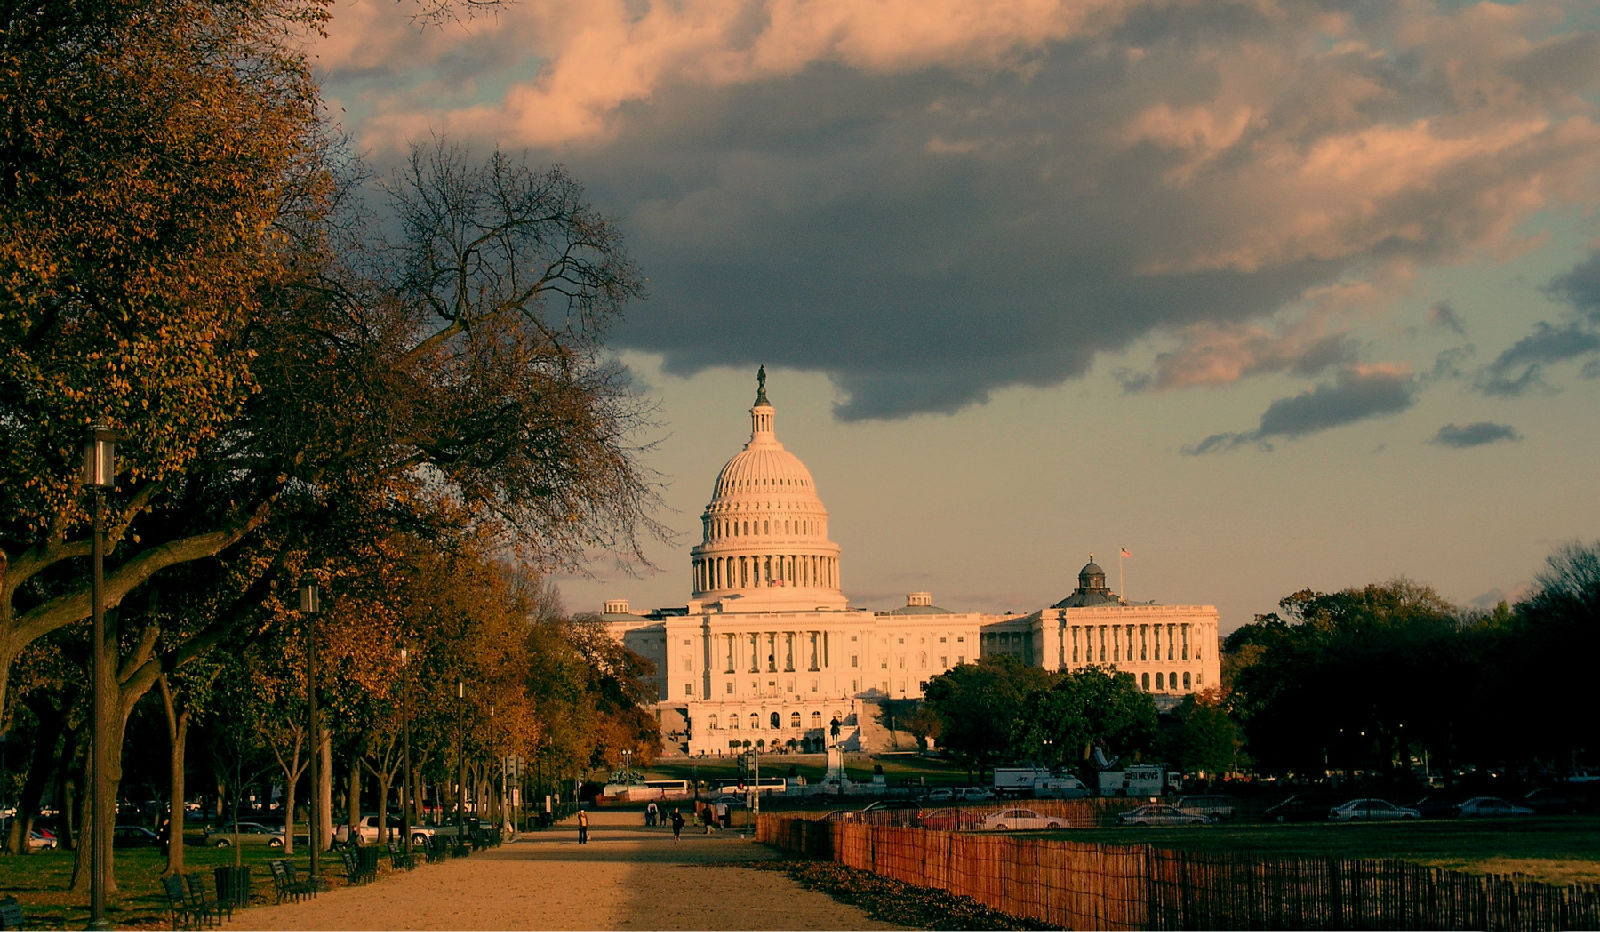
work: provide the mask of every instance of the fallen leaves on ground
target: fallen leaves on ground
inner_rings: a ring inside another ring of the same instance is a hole
[[[861,908],[875,920],[912,928],[934,930],[1030,930],[1051,928],[1044,924],[1007,915],[968,898],[939,890],[912,885],[832,862],[796,860],[753,863],[748,866],[763,869],[783,870],[805,887],[825,893],[837,900]]]

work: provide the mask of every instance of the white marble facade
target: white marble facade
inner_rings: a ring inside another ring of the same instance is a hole
[[[702,542],[691,549],[691,597],[686,606],[634,613],[623,599],[608,601],[602,616],[611,635],[657,665],[658,708],[669,753],[724,755],[744,743],[821,750],[839,721],[838,740],[847,747],[873,749],[882,736],[867,705],[881,699],[918,699],[929,677],[984,656],[1007,654],[1048,669],[1070,670],[1092,665],[1126,670],[1163,703],[1219,684],[1218,614],[1212,605],[1128,605],[1105,587],[1104,572],[1091,560],[1080,572],[1077,590],[1053,606],[1024,614],[955,613],[935,606],[929,593],[913,593],[899,610],[877,612],[850,608],[840,586],[840,547],[828,539],[828,517],[808,468],[778,441],[763,371],[751,415],[751,440],[723,468],[702,519]]]

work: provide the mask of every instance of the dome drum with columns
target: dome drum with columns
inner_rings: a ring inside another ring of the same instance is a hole
[[[868,751],[911,739],[886,735],[873,705],[887,699],[918,699],[930,677],[984,656],[1004,654],[1043,668],[1069,670],[1097,664],[1128,672],[1163,705],[1175,705],[1184,694],[1219,685],[1218,617],[1212,605],[1130,605],[1106,586],[1104,571],[1091,560],[1079,573],[1077,590],[1052,606],[1029,613],[958,612],[937,607],[930,592],[911,593],[904,607],[878,612],[850,608],[841,586],[839,546],[828,538],[829,518],[810,472],[775,436],[775,409],[767,397],[763,367],[751,409],[751,438],[722,469],[702,518],[702,541],[691,549],[691,599],[685,607],[633,613],[624,599],[607,600],[603,617],[610,635],[655,664],[665,754],[732,754],[745,745],[820,750],[828,743]]]
[[[766,397],[763,368],[756,402],[750,410],[752,427],[749,443],[720,470],[711,501],[702,516],[702,542],[691,550],[693,599],[719,603],[723,611],[840,610],[847,604],[840,588],[838,545],[828,539],[828,513],[818,496],[809,469],[777,440],[774,428],[775,409]]]

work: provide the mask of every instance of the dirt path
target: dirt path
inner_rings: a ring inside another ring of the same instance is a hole
[[[870,920],[864,912],[799,886],[781,871],[757,870],[743,865],[780,856],[774,851],[728,831],[707,836],[687,827],[681,841],[674,844],[669,829],[645,828],[637,812],[596,812],[591,815],[590,844],[578,846],[575,821],[460,859],[391,874],[368,886],[332,889],[310,900],[238,912],[225,929],[326,930],[695,930],[820,930],[896,928]]]

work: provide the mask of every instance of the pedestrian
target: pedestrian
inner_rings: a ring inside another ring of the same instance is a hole
[[[655,802],[651,801],[647,806],[645,812],[645,821],[647,827],[652,827],[656,825],[658,821],[659,810]]]
[[[578,813],[578,843],[581,845],[587,843],[588,839],[589,821],[587,811],[580,809]]]
[[[683,816],[677,807],[674,807],[671,814],[671,822],[675,844],[679,841],[685,821]]]
[[[715,805],[716,820],[721,827],[725,829],[731,828],[731,821],[730,810],[728,804],[725,800],[719,800]]]

